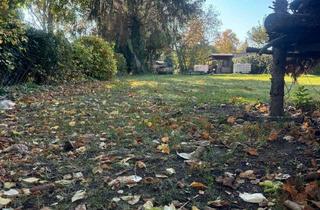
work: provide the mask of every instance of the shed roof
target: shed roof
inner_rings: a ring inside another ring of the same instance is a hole
[[[234,56],[234,54],[224,54],[220,53],[222,54],[218,53],[216,54],[211,54],[210,58],[211,57],[218,58],[233,58]]]

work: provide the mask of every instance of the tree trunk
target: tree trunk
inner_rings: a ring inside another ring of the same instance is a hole
[[[270,94],[271,98],[270,115],[274,117],[281,116],[285,115],[284,114],[284,87],[285,83],[284,79],[285,75],[286,59],[287,53],[285,48],[281,47],[274,47],[273,52],[273,68],[271,74],[272,74],[271,85],[271,89]]]

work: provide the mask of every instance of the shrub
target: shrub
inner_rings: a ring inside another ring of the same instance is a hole
[[[253,66],[252,67],[251,73],[253,74],[270,73],[270,72],[272,68],[272,64],[273,60],[272,61],[272,56],[268,55],[260,55],[262,56],[256,55],[248,55],[248,56],[236,58],[234,59],[234,63],[249,63]]]
[[[117,71],[118,75],[122,76],[127,74],[128,72],[128,68],[126,59],[123,54],[119,53],[115,53],[115,57],[117,62]]]
[[[75,66],[82,72],[88,76],[96,79],[103,80],[107,80],[112,78],[117,72],[117,68],[115,56],[113,50],[113,46],[107,42],[100,38],[96,36],[89,36],[85,37],[81,37],[73,43],[74,52],[74,56],[73,58]]]
[[[69,78],[73,68],[72,65],[72,50],[71,45],[65,37],[61,33],[56,35],[32,28],[27,29],[25,34],[18,36],[25,41],[15,41],[16,46],[11,43],[6,43],[1,49],[7,53],[1,53],[1,69],[4,69],[4,75],[0,75],[2,79],[2,83],[5,85],[10,85],[30,81],[39,84],[61,81]],[[4,59],[7,62],[2,62]],[[12,65],[8,64],[12,63]]]
[[[1,68],[0,75],[0,84],[4,84],[4,85],[16,82],[11,78],[11,74],[22,66],[22,58],[24,57],[25,47],[27,40],[25,29],[24,25],[17,19],[4,20],[0,17],[0,70]]]
[[[299,86],[297,90],[294,95],[295,95],[295,100],[294,100],[296,107],[301,109],[305,111],[308,111],[314,108],[314,102],[311,97],[308,89],[304,86]]]
[[[54,76],[58,73],[58,64],[59,60],[58,51],[58,45],[55,38],[54,34],[44,32],[44,31],[31,28],[27,32],[28,42],[27,46],[27,50],[25,60],[25,68],[28,73],[28,79],[38,84],[48,82],[46,81],[53,80]]]

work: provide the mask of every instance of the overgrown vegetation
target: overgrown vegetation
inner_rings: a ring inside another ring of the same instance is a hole
[[[297,108],[301,108],[302,110],[306,111],[310,110],[315,107],[315,104],[313,99],[310,94],[309,90],[304,86],[299,86],[294,95],[295,95],[295,97],[294,102]]]
[[[82,37],[77,40],[73,43],[74,53],[74,64],[80,72],[92,78],[100,80],[108,80],[112,78],[116,74],[117,70],[117,61],[114,54],[113,50],[113,46],[105,41],[101,38],[93,36],[87,37]]]

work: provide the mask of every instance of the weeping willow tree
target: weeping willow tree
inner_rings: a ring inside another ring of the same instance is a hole
[[[189,20],[191,16],[200,11],[203,0],[161,0],[157,1],[149,0],[93,0],[89,6],[90,13],[89,17],[97,23],[98,34],[109,41],[115,42],[116,50],[124,54],[132,71],[136,73],[142,73],[148,71],[148,66],[156,56],[159,51],[171,45],[174,40],[174,32],[172,25],[183,25]]]

